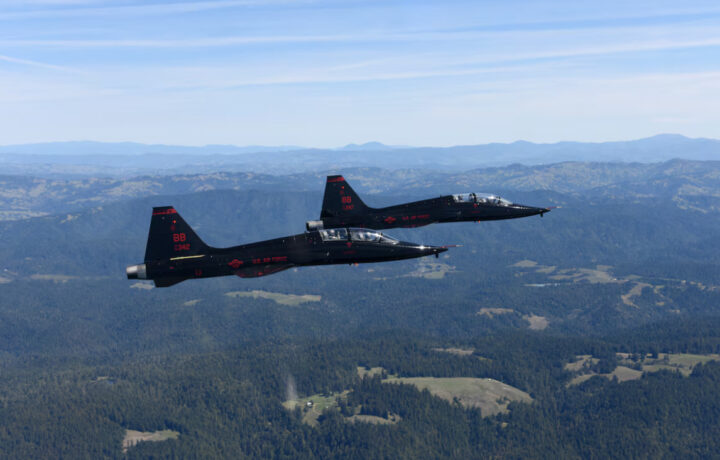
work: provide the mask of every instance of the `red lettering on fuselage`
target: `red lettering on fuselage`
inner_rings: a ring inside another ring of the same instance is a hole
[[[408,221],[420,219],[421,220],[430,218],[430,215],[428,214],[424,214],[422,215],[402,216],[402,220],[404,221]]]
[[[189,251],[190,249],[190,244],[186,244],[175,244],[174,247],[174,251],[178,252],[181,251]]]
[[[270,257],[258,258],[252,259],[252,263],[255,264],[265,264],[270,263],[285,262],[289,261],[287,256],[272,256],[274,257]]]

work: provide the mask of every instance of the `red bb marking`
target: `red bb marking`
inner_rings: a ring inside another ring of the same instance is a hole
[[[182,242],[186,241],[186,234],[184,233],[174,233],[173,236],[173,241],[177,243],[178,242]]]
[[[341,199],[342,203],[348,204],[352,202],[352,197],[350,196],[343,196]]]

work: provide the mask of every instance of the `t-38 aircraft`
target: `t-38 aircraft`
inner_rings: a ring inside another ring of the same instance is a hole
[[[377,232],[363,229],[343,228],[320,230],[227,248],[214,248],[205,244],[182,218],[173,207],[154,207],[152,215],[144,263],[127,267],[126,272],[128,279],[152,279],[157,287],[168,287],[188,279],[233,275],[245,278],[264,276],[294,267],[317,265],[366,263],[391,261],[433,255],[446,251],[448,247],[428,246],[400,241]]]
[[[366,206],[342,175],[327,176],[326,185],[320,220],[306,222],[307,230],[315,230],[323,228],[357,227],[376,229],[385,229],[401,227],[417,227],[435,223],[480,221],[510,219],[548,213],[552,208],[535,207],[516,204],[495,195],[476,193],[455,194],[381,208],[373,208]]]

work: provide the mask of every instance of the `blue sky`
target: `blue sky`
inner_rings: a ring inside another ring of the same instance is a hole
[[[623,140],[670,132],[695,137],[720,138],[720,5],[715,1],[550,1],[210,0],[204,1],[0,0],[0,145],[67,140],[128,141],[175,144],[298,145],[324,147],[371,141],[402,145],[454,145],[527,140],[539,142]]]

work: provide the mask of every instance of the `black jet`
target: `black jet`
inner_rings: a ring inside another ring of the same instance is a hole
[[[294,267],[317,265],[369,263],[406,259],[438,254],[447,250],[447,247],[426,246],[400,241],[377,232],[362,229],[344,228],[321,230],[227,248],[214,248],[205,244],[182,218],[173,207],[154,207],[152,215],[144,263],[126,267],[127,279],[152,279],[157,287],[168,287],[188,279],[233,275],[245,278],[250,278],[268,275]]]
[[[372,208],[364,204],[342,175],[328,176],[325,191],[320,220],[306,222],[307,230],[315,230],[323,228],[357,227],[376,229],[384,229],[402,227],[417,227],[437,223],[479,221],[509,219],[544,214],[553,208],[534,207],[516,204],[494,195],[477,193],[455,194],[382,208]]]

